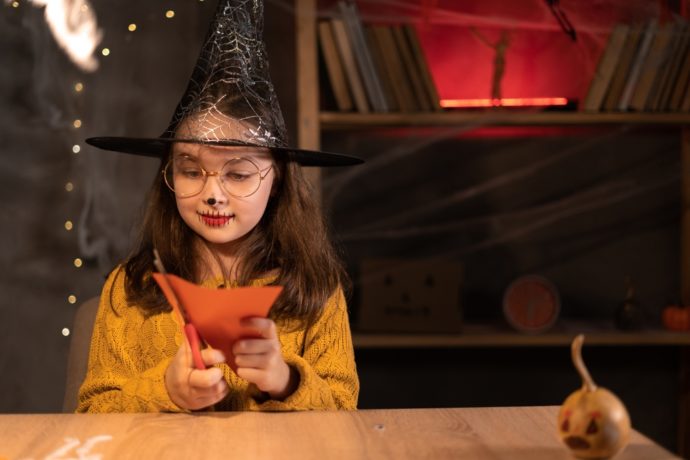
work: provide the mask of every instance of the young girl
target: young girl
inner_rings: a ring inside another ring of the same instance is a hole
[[[104,286],[93,332],[87,375],[79,391],[78,412],[128,412],[151,411],[356,409],[359,386],[343,289],[348,279],[328,240],[320,210],[299,165],[354,165],[362,160],[344,155],[288,148],[282,115],[269,76],[266,55],[261,37],[263,18],[262,0],[221,0],[191,80],[166,132],[158,138],[91,138],[86,141],[102,149],[161,157],[161,165],[150,193],[139,243],[132,255],[111,273]],[[191,349],[175,316],[153,278],[153,248],[157,249],[167,271],[210,288],[229,289],[239,286],[281,285],[283,290],[267,318],[245,318],[243,326],[260,338],[242,339],[233,344],[234,364],[218,350],[208,348],[201,351],[207,368],[199,370],[192,365]]]
[[[241,410],[356,409],[358,384],[346,306],[342,288],[347,278],[327,238],[320,211],[298,164],[266,147],[228,146],[189,142],[173,142],[168,157],[164,159],[151,190],[138,248],[106,281],[94,327],[88,371],[80,391],[78,412],[184,411],[206,409]],[[262,338],[242,339],[234,345],[236,373],[231,370],[220,350],[205,348],[201,354],[208,369],[200,370],[193,368],[190,348],[174,315],[152,277],[154,246],[168,271],[211,288],[231,288],[236,286],[276,284],[285,287],[268,318],[245,318],[244,325]],[[229,117],[213,118],[214,131],[224,137],[249,141],[247,124]],[[194,117],[181,121],[174,139],[193,139],[210,128],[208,118]]]

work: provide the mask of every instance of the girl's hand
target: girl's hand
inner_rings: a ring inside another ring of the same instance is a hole
[[[256,385],[260,390],[268,393],[272,399],[281,400],[293,393],[298,385],[299,377],[298,373],[285,362],[282,356],[280,343],[278,337],[275,323],[271,319],[256,317],[241,319],[241,325],[255,332],[260,338],[243,339],[236,342],[233,347],[238,376]]]
[[[205,408],[222,400],[229,392],[228,383],[224,380],[222,370],[216,367],[210,367],[204,370],[194,369],[189,343],[185,340],[166,370],[165,377],[166,388],[171,399],[175,404],[184,409],[193,410]],[[225,358],[222,352],[211,348],[201,350],[202,360],[208,366],[225,362]]]

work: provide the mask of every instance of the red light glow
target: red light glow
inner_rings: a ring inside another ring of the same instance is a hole
[[[492,99],[487,98],[483,99],[443,99],[439,102],[443,108],[462,108],[485,107],[534,107],[557,106],[565,106],[568,102],[567,98],[560,97],[542,98],[512,98]]]

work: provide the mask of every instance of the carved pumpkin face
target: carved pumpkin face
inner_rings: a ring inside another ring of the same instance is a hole
[[[621,401],[612,392],[600,387],[593,391],[584,387],[570,395],[562,405],[558,417],[558,428],[561,439],[570,449],[577,458],[607,458],[612,456],[627,444],[630,428],[630,420],[627,411]]]

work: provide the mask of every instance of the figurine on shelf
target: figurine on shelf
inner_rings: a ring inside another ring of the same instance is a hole
[[[476,29],[473,27],[469,30],[484,44],[495,51],[493,66],[493,74],[491,92],[491,98],[493,106],[501,106],[502,96],[501,86],[503,77],[505,72],[505,56],[510,43],[509,35],[505,30],[501,31],[500,39],[496,42],[492,43],[482,34]]]
[[[617,328],[623,330],[638,330],[643,327],[644,319],[644,313],[636,296],[635,289],[630,277],[626,277],[627,291],[625,300],[620,304],[615,313],[615,323]]]
[[[582,359],[581,352],[584,337],[581,333],[573,340],[571,348],[573,363],[584,382],[581,388],[569,395],[561,407],[558,416],[558,431],[561,439],[576,457],[588,459],[595,458],[599,459],[610,458],[619,451],[627,444],[631,428],[630,418],[624,405],[616,395],[604,388],[598,387],[593,381]]]

